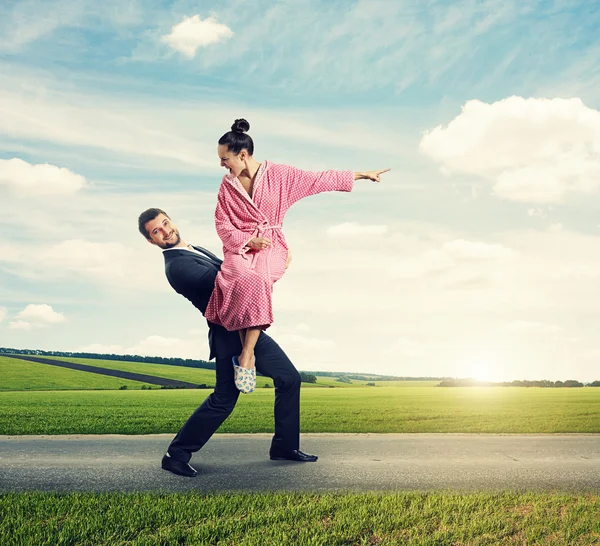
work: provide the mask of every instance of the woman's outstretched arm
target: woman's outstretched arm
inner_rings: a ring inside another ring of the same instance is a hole
[[[380,175],[390,170],[389,169],[370,171],[359,171],[361,172],[331,170],[316,172],[304,171],[295,167],[283,165],[273,165],[276,171],[275,175],[281,178],[283,185],[283,194],[287,198],[286,208],[302,198],[321,193],[331,191],[343,191],[348,192],[353,189],[353,184],[355,180],[367,179],[380,182]]]

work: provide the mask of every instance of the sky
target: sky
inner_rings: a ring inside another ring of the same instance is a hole
[[[358,180],[352,193],[328,193],[301,200],[287,214],[284,229],[294,260],[274,289],[275,322],[269,331],[300,370],[324,370],[414,376],[472,377],[484,380],[546,379],[590,381],[600,379],[600,59],[600,4],[595,0],[362,0],[202,1],[116,0],[4,0],[0,5],[0,230],[0,347],[208,359],[207,326],[199,311],[167,285],[161,252],[137,232],[137,216],[149,206],[167,210],[185,240],[222,254],[212,219],[223,171],[218,162],[217,141],[237,117],[249,120],[257,159],[290,164],[305,170],[391,168],[379,184]]]

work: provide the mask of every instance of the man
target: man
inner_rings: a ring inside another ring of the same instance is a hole
[[[189,463],[193,452],[199,451],[232,411],[240,394],[234,383],[233,357],[241,352],[240,338],[237,332],[229,332],[223,328],[207,321],[209,328],[210,359],[216,358],[216,385],[214,391],[190,417],[172,441],[162,461],[162,468],[176,474],[192,477],[198,473]],[[163,249],[167,279],[174,290],[185,297],[204,315],[222,260],[203,248],[190,245],[182,239],[177,228],[165,212],[155,207],[142,212],[138,220],[139,231],[150,243]],[[316,462],[317,456],[304,453],[299,448],[299,423],[300,375],[282,349],[268,336],[262,332],[255,347],[256,371],[273,379],[275,387],[275,402],[274,406],[275,430],[270,449],[270,459],[275,460],[290,460],[304,462]]]

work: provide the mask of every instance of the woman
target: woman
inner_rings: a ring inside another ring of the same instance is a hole
[[[381,174],[390,169],[365,172],[340,171],[306,172],[291,166],[276,164],[266,161],[259,163],[253,158],[254,144],[247,132],[250,126],[246,120],[239,118],[219,141],[218,150],[221,165],[230,171],[222,179],[215,215],[215,221],[217,232],[223,243],[224,260],[205,314],[207,320],[221,325],[230,331],[239,330],[243,348],[241,354],[234,358],[234,364],[243,370],[236,369],[236,384],[244,392],[237,380],[237,376],[247,375],[251,384],[254,371],[254,348],[261,330],[267,329],[273,321],[271,293],[273,284],[283,276],[289,262],[289,252],[282,229],[285,214],[292,204],[305,197],[327,191],[351,191],[355,180],[366,179],[379,182]]]

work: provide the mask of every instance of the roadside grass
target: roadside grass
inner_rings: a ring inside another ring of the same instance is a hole
[[[84,545],[129,546],[212,545],[231,546],[258,545],[297,546],[378,545],[430,546],[537,545],[572,546],[598,544],[600,540],[600,497],[591,494],[510,492],[496,493],[416,492],[388,493],[241,493],[237,494],[103,493],[19,493],[0,494],[0,543],[4,546]]]
[[[600,433],[600,389],[493,387],[438,388],[426,387],[405,388],[383,387],[379,388],[333,389],[305,389],[301,396],[301,426],[303,432],[384,433]],[[0,435],[60,434],[131,434],[174,433],[211,392],[203,390],[0,392]],[[233,413],[220,428],[219,432],[238,433],[273,432],[273,389],[259,389],[250,395],[242,395]]]
[[[84,389],[95,390],[117,390],[124,385],[129,389],[140,389],[144,386],[156,389],[160,387],[142,382],[94,374],[82,371],[74,370],[5,357],[0,357],[0,391],[80,390]]]

